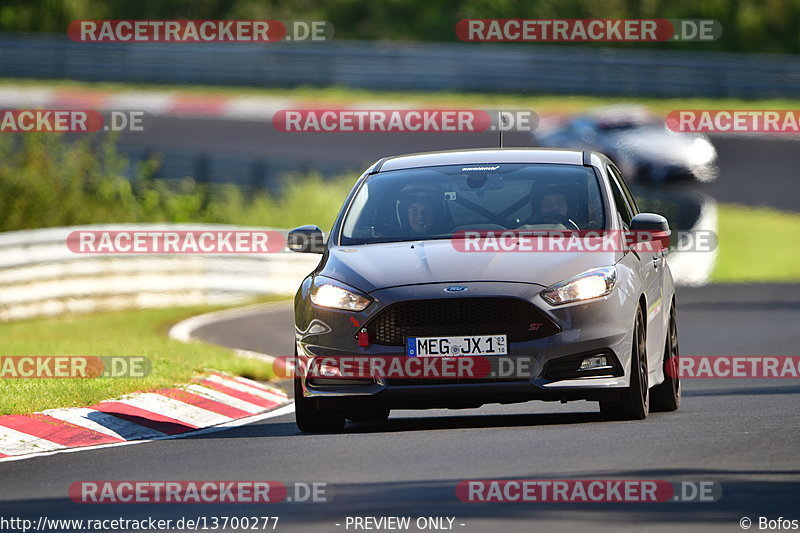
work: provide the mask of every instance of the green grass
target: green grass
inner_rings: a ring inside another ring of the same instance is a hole
[[[328,230],[331,226],[336,214],[357,176],[349,175],[334,179],[324,179],[318,174],[296,174],[279,176],[285,182],[279,193],[258,190],[250,191],[231,184],[201,184],[189,178],[170,183],[152,178],[149,168],[157,164],[154,160],[140,168],[132,180],[123,177],[123,170],[128,164],[125,157],[118,152],[113,138],[107,137],[97,146],[90,137],[68,143],[60,134],[28,133],[17,138],[12,135],[0,136],[0,197],[5,201],[0,213],[0,232],[44,227],[126,222],[219,223],[286,228],[313,222]]]
[[[329,231],[347,195],[356,181],[357,175],[340,177],[331,179],[324,179],[316,175],[305,175],[293,180],[288,179],[278,196],[265,193],[255,194],[247,197],[238,189],[230,188],[224,200],[219,202],[220,214],[212,213],[204,219],[211,222],[216,221],[248,226],[264,226],[282,228],[291,228],[306,224],[316,224],[325,231]]]
[[[800,214],[789,213],[767,208],[752,208],[739,205],[723,204],[718,207],[718,240],[719,244],[717,260],[710,280],[715,283],[778,282],[800,282]]]
[[[24,79],[0,78],[0,86],[46,87],[56,89],[73,89],[85,94],[94,91],[139,91],[143,92],[164,91],[196,96],[225,96],[293,98],[299,101],[322,102],[333,106],[374,102],[376,107],[386,107],[392,104],[416,104],[420,106],[468,106],[478,108],[530,109],[540,113],[562,112],[567,113],[580,111],[591,107],[625,103],[632,103],[645,105],[655,112],[664,114],[676,109],[727,109],[732,108],[761,109],[797,109],[800,105],[800,99],[755,99],[751,100],[727,98],[685,98],[663,99],[636,97],[623,97],[522,94],[518,93],[496,94],[469,92],[378,91],[338,87],[321,88],[311,87],[302,87],[290,89],[243,87],[193,86],[149,84],[93,83],[64,80],[47,81]]]
[[[42,379],[0,379],[0,414],[26,413],[60,407],[86,406],[127,393],[160,388],[188,382],[195,372],[211,369],[224,371],[258,380],[269,380],[272,376],[270,366],[260,361],[238,357],[231,350],[198,342],[187,344],[170,339],[167,334],[169,327],[184,318],[215,310],[220,307],[196,306],[188,307],[112,312],[36,319],[0,324],[3,356],[42,356],[65,355],[106,356],[146,356],[152,362],[152,371],[146,378]]]

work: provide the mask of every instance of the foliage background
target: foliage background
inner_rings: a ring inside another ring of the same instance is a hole
[[[718,20],[723,26],[723,37],[715,42],[603,43],[609,46],[785,53],[800,53],[800,0],[439,0],[292,0],[99,0],[5,0],[0,7],[0,30],[63,33],[71,21],[85,19],[243,19],[328,20],[334,25],[337,39],[429,41],[455,41],[454,25],[462,18],[666,18],[709,18]],[[592,43],[575,43],[567,46],[592,46]]]

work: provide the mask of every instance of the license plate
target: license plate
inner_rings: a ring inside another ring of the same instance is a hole
[[[475,336],[433,337],[411,337],[407,338],[406,346],[407,356],[412,357],[445,357],[491,355],[507,355],[507,335],[477,335]]]

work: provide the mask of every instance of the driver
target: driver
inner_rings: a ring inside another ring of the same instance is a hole
[[[409,228],[415,233],[421,234],[430,232],[433,226],[436,216],[436,206],[432,201],[426,200],[421,200],[410,203],[407,210],[407,215]]]
[[[558,226],[570,229],[579,229],[578,225],[571,218],[572,211],[575,207],[573,203],[573,191],[568,184],[551,182],[543,184],[535,182],[531,188],[530,196],[531,210],[532,214],[528,223],[522,228],[527,230],[529,226]]]
[[[543,215],[550,214],[555,214],[566,218],[568,210],[568,202],[565,194],[558,192],[552,192],[542,196],[539,207],[539,213]]]
[[[444,232],[445,221],[446,217],[443,193],[430,189],[412,189],[401,192],[397,210],[398,219],[401,227],[416,235],[431,235]]]

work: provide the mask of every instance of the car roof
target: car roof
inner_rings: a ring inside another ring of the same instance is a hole
[[[623,105],[606,106],[590,109],[579,118],[592,120],[601,126],[610,126],[626,124],[635,125],[647,125],[657,121],[655,116],[644,106],[623,104]]]
[[[489,149],[455,150],[400,155],[384,158],[373,167],[372,172],[417,168],[433,166],[466,164],[471,165],[506,163],[543,163],[583,165],[583,152],[579,150],[543,148],[493,148]]]

